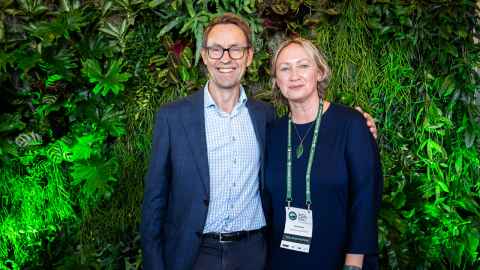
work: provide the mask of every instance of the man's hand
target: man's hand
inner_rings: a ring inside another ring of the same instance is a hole
[[[377,130],[374,119],[373,119],[371,115],[365,112],[363,112],[362,108],[361,108],[357,106],[357,107],[354,108],[359,111],[363,115],[367,122],[367,126],[368,126],[370,131],[375,139],[377,139]]]

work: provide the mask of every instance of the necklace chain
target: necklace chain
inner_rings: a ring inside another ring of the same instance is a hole
[[[313,123],[311,123],[309,128],[308,129],[305,133],[303,137],[303,139],[299,134],[298,130],[295,123],[294,126],[295,132],[300,142],[297,146],[296,149],[296,156],[298,160],[301,156],[302,156],[304,151],[303,147],[303,143],[306,138],[310,132],[313,126]]]

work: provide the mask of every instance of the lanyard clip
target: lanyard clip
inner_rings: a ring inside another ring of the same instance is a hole
[[[289,209],[291,206],[291,200],[287,200],[287,205]]]
[[[311,202],[307,202],[307,210],[309,210],[310,212],[311,208]]]

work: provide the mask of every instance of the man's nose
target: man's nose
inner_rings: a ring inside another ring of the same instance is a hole
[[[224,50],[223,53],[222,57],[220,59],[221,62],[224,63],[230,62],[232,59],[231,60],[229,52],[228,50]]]

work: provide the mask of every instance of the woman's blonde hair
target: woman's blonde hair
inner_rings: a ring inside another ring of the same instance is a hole
[[[324,73],[325,76],[323,80],[317,83],[317,90],[320,97],[323,98],[325,97],[326,89],[328,85],[331,75],[331,71],[328,65],[325,57],[321,51],[310,41],[299,37],[294,37],[296,38],[291,38],[284,41],[279,45],[272,59],[271,65],[272,79],[271,78],[273,96],[275,100],[283,103],[288,105],[288,101],[281,93],[276,83],[276,66],[278,58],[283,49],[292,44],[297,44],[302,47],[312,60],[313,59],[316,66],[320,72]]]

